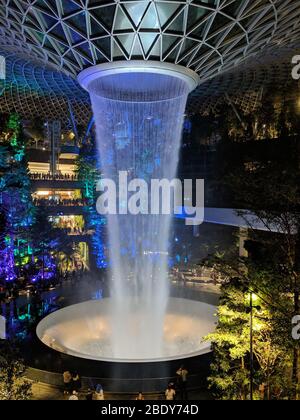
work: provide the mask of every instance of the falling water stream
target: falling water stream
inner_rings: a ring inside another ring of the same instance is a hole
[[[128,72],[121,74],[106,75],[90,83],[89,88],[96,125],[98,147],[102,173],[102,178],[114,179],[118,188],[119,171],[127,172],[128,182],[134,179],[142,179],[149,184],[152,179],[166,179],[171,180],[176,177],[181,139],[183,120],[189,88],[185,81],[176,76],[151,73]],[[172,215],[130,214],[107,215],[111,269],[111,295],[114,301],[111,317],[112,345],[112,356],[133,359],[162,357],[165,352],[163,341],[165,318],[169,295],[168,266],[169,237],[172,220]],[[128,204],[126,200],[118,199],[119,213],[126,213]],[[145,214],[145,203],[138,202]]]

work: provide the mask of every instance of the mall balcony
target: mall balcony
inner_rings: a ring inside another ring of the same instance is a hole
[[[79,148],[75,146],[62,145],[57,161],[57,169],[54,174],[51,170],[51,151],[46,148],[38,149],[30,149],[28,152],[28,158],[29,162],[28,166],[33,190],[44,189],[65,189],[72,190],[81,188],[81,183],[78,179],[76,172],[76,162],[79,152]]]
[[[86,200],[82,199],[76,199],[72,198],[64,199],[55,199],[51,198],[38,197],[34,195],[33,198],[33,202],[35,206],[44,206],[47,210],[48,214],[52,216],[66,216],[73,215],[77,216],[86,214],[88,210],[88,204]]]
[[[61,230],[71,241],[75,246],[82,246],[84,243],[89,249],[92,239],[93,231],[86,229],[86,220],[89,210],[88,201],[84,199],[82,193],[83,185],[78,179],[76,172],[77,167],[76,163],[79,153],[79,149],[77,146],[68,144],[60,145],[58,153],[54,156],[50,148],[46,144],[34,149],[29,150],[28,156],[29,162],[29,173],[31,180],[31,185],[32,199],[35,206],[44,208],[53,226]]]
[[[68,173],[64,173],[53,175],[49,172],[30,172],[30,177],[33,189],[38,189],[42,188],[53,189],[53,188],[58,189],[80,189],[82,184],[78,179],[76,174]]]
[[[87,230],[89,231],[84,230],[80,230],[73,232],[70,231],[70,229],[62,229],[65,234],[69,237],[71,238],[74,243],[83,243],[81,242],[89,243],[91,239],[94,232],[93,230]]]

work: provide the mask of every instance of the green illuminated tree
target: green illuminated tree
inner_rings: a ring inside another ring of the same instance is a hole
[[[269,144],[268,153],[265,148],[257,149],[254,143],[246,149],[244,157],[239,148],[239,155],[234,157],[235,161],[227,159],[227,172],[223,174],[224,183],[234,199],[236,208],[247,209],[238,212],[244,220],[247,227],[248,240],[245,245],[249,255],[249,258],[238,258],[236,247],[221,254],[216,254],[210,262],[228,279],[238,278],[244,289],[254,289],[262,300],[263,315],[257,314],[255,320],[261,324],[260,330],[254,333],[254,345],[256,374],[255,388],[257,392],[264,387],[264,398],[282,398],[299,399],[300,361],[300,343],[291,338],[291,321],[294,315],[300,314],[300,204],[299,183],[300,175],[299,152],[299,138],[289,140],[285,137],[285,141]],[[216,341],[215,345],[217,358],[219,357],[219,369],[231,360],[230,354],[223,351],[222,343]],[[218,329],[221,333],[225,327],[221,316]],[[223,291],[232,286],[232,280],[229,280]],[[265,231],[257,230],[256,225],[264,226]],[[282,135],[287,135],[284,129]],[[230,375],[234,372],[229,369]],[[245,357],[249,360],[249,354]]]
[[[21,121],[17,114],[11,114],[7,119],[5,124],[3,124],[5,131],[1,133],[0,158],[0,170],[1,176],[0,183],[1,205],[2,212],[4,212],[6,224],[4,229],[5,235],[5,246],[0,255],[0,265],[5,278],[11,280],[15,279],[17,274],[14,265],[15,254],[18,253],[18,244],[22,241],[26,241],[28,236],[28,229],[32,225],[34,218],[34,207],[31,200],[30,183],[25,153],[26,149],[26,142],[22,130]]]
[[[216,397],[220,399],[226,399],[235,400],[235,399],[246,400],[249,392],[249,380],[250,376],[249,369],[249,365],[246,360],[249,349],[249,317],[245,310],[244,294],[239,290],[229,285],[223,288],[222,300],[218,309],[218,326],[215,333],[208,336],[207,340],[212,342],[214,353],[214,361],[211,367],[212,373],[208,379]]]
[[[244,275],[244,282],[237,278],[230,279],[227,283],[222,286],[222,295],[218,312],[218,325],[215,333],[209,335],[206,339],[212,342],[214,353],[214,361],[211,367],[212,373],[208,380],[216,398],[228,400],[238,399],[243,400],[249,399],[250,375],[250,289],[244,285],[248,284]],[[291,358],[283,346],[279,344],[274,327],[274,314],[283,316],[280,312],[276,312],[276,307],[269,304],[263,296],[262,300],[259,295],[252,294],[254,299],[253,320],[253,330],[254,378],[255,399],[272,399],[284,396],[289,397],[290,384],[288,376],[282,374],[291,369]]]
[[[107,267],[107,263],[103,241],[103,230],[106,222],[104,218],[96,212],[97,193],[96,188],[97,184],[101,178],[101,174],[98,163],[96,147],[94,142],[91,144],[86,144],[81,147],[80,155],[77,161],[77,171],[78,179],[83,183],[83,196],[87,203],[86,210],[86,215],[85,219],[87,228],[93,230],[94,232],[92,239],[93,253],[95,256],[96,262],[96,266],[101,269],[105,269]]]

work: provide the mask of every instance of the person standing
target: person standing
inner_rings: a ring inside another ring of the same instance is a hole
[[[72,390],[73,390],[78,392],[81,388],[81,379],[78,373],[76,372],[72,378]]]
[[[176,374],[177,376],[178,387],[181,395],[181,400],[188,400],[188,393],[187,389],[188,381],[188,372],[185,366],[181,366],[179,370],[178,370]]]
[[[104,395],[104,391],[101,385],[99,384],[98,384],[95,391],[93,395],[93,400],[100,401],[101,401],[105,400]]]
[[[78,402],[79,398],[78,395],[76,391],[73,391],[72,395],[69,397],[69,400],[77,400]]]
[[[72,376],[70,372],[69,371],[65,371],[63,374],[64,389],[64,393],[65,395],[70,393],[71,392]]]
[[[165,393],[165,396],[167,401],[171,401],[175,400],[176,392],[174,388],[174,386],[171,382],[168,387]]]
[[[88,391],[86,395],[86,401],[91,401],[93,400],[93,396],[94,392],[90,389],[88,389]]]
[[[136,401],[141,401],[145,400],[145,399],[142,392],[139,392],[138,397],[137,395]]]

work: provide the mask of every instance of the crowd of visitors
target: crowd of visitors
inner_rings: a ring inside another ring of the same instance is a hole
[[[86,230],[79,227],[75,227],[73,228],[65,228],[61,229],[62,232],[67,235],[72,236],[77,236],[90,235],[94,232],[90,230]]]
[[[184,267],[178,266],[174,266],[172,269],[170,274],[173,281],[175,281],[184,286],[188,283],[199,284],[210,284],[217,285],[222,284],[225,279],[223,275],[214,268],[210,268],[203,266],[199,266],[191,268]]]
[[[82,387],[81,379],[78,373],[76,372],[72,374],[70,371],[65,371],[63,374],[64,391],[64,395],[68,396],[68,400],[79,400],[79,393]],[[88,400],[102,401],[105,400],[104,391],[102,386],[99,384],[93,389],[88,389],[85,397],[87,401]]]
[[[23,285],[14,282],[12,283],[0,283],[0,314],[8,319],[12,319],[12,315],[11,309],[13,308],[14,319],[26,314],[25,313],[33,319],[39,316],[43,305],[41,294],[43,292],[33,285],[30,291]],[[30,302],[30,313],[27,304],[19,305],[18,303],[18,299],[21,293],[26,291],[27,290],[31,297]]]
[[[31,315],[34,316],[39,314],[42,308],[43,302],[42,297],[42,293],[51,290],[64,284],[65,283],[69,283],[74,284],[82,280],[87,273],[83,265],[81,269],[70,271],[67,270],[63,272],[60,271],[56,272],[52,278],[38,281],[32,281],[32,272],[23,270],[15,281],[7,282],[3,279],[0,279],[0,315],[6,315],[10,310],[11,304],[17,310],[17,301],[20,295],[26,294],[31,297]]]
[[[55,197],[52,197],[48,198],[35,198],[32,203],[36,206],[43,206],[47,207],[60,206],[66,207],[81,206],[87,206],[88,204],[88,200],[86,199],[71,199],[73,198],[67,199],[60,199]]]
[[[12,301],[16,306],[16,301],[19,296],[19,289],[16,283],[10,283],[0,282],[0,315],[3,315],[4,311],[3,309],[3,305],[10,304]]]
[[[177,399],[182,400],[188,400],[188,375],[189,373],[185,366],[181,366],[176,373],[176,382],[170,382],[164,394],[165,401],[173,401]],[[67,395],[69,400],[79,400],[79,394],[81,386],[81,379],[77,373],[73,374],[68,371],[63,373],[64,389],[64,394]],[[98,384],[94,389],[88,389],[86,393],[84,393],[86,400],[94,400],[101,401],[105,400],[105,396],[104,391],[102,385]],[[135,399],[137,401],[144,401],[145,397],[142,391],[140,391]]]
[[[63,173],[51,174],[50,172],[48,173],[30,173],[30,178],[33,180],[48,180],[53,181],[51,180],[58,181],[76,181],[79,179],[78,178],[77,174],[61,174]]]

